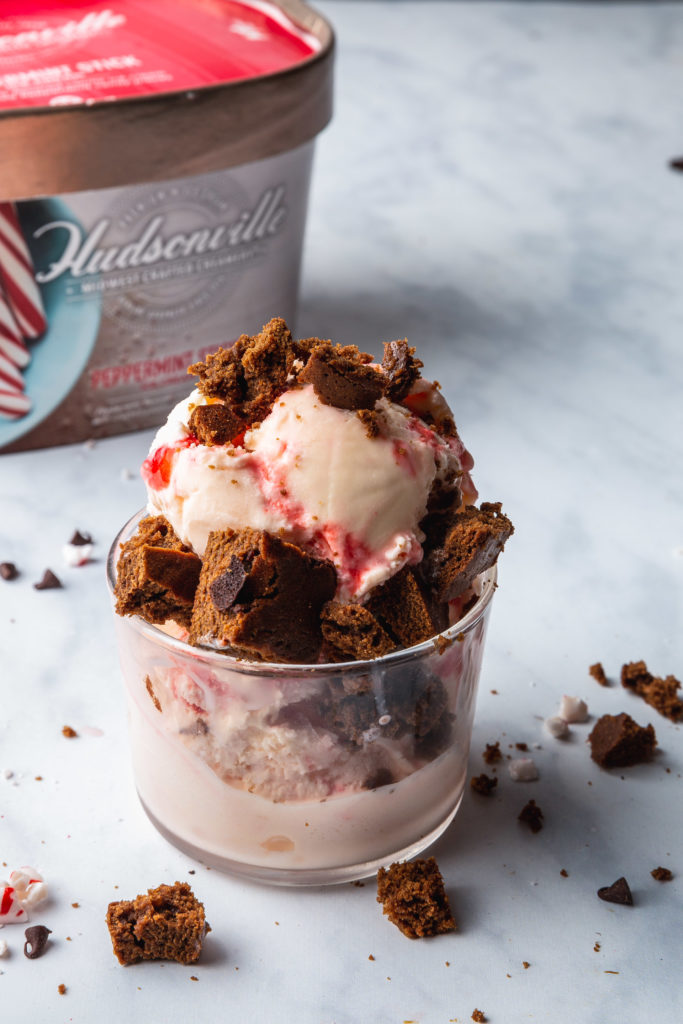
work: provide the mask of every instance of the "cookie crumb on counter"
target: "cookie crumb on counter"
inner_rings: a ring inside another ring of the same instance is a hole
[[[651,876],[656,880],[660,882],[667,882],[672,880],[674,876],[670,869],[659,866],[650,872]]]
[[[477,776],[473,776],[470,781],[470,786],[472,790],[482,796],[491,796],[498,783],[498,779],[483,773]]]
[[[78,733],[73,728],[68,725],[64,725],[62,728],[62,735],[67,738],[74,738],[78,737]]]

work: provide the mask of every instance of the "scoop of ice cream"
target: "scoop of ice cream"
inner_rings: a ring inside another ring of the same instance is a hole
[[[375,404],[370,423],[361,413],[323,403],[311,384],[285,389],[261,422],[226,444],[203,444],[191,433],[190,420],[195,407],[213,402],[197,390],[174,408],[155,438],[143,469],[151,511],[165,515],[182,541],[202,556],[210,531],[248,527],[275,534],[320,558],[330,559],[336,567],[339,583],[337,600],[359,600],[405,565],[421,561],[424,536],[419,525],[426,513],[431,494],[460,487],[469,503],[477,496],[468,474],[472,461],[454,430],[444,437],[435,426],[451,414],[436,386],[420,378],[402,403],[382,397]]]

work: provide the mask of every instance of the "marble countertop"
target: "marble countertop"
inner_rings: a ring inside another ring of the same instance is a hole
[[[681,898],[683,869],[681,730],[618,685],[621,664],[644,658],[654,674],[683,676],[683,289],[683,180],[667,164],[683,152],[683,7],[668,4],[380,3],[319,2],[338,30],[336,114],[318,145],[304,267],[299,330],[376,350],[380,341],[407,335],[452,402],[461,434],[476,458],[475,479],[483,499],[502,500],[517,529],[503,557],[480,687],[469,769],[478,774],[486,742],[528,743],[539,768],[538,782],[513,783],[503,768],[496,796],[487,801],[468,792],[455,821],[433,848],[447,883],[459,931],[432,940],[410,941],[382,917],[372,884],[292,891],[244,883],[192,863],[155,833],[138,805],[129,768],[124,704],[103,567],[109,541],[145,496],[136,472],[151,433],[0,458],[0,560],[14,560],[23,574],[11,584],[0,580],[0,863],[36,865],[50,882],[51,900],[34,919],[53,929],[49,954],[34,963],[22,956],[23,929],[7,925],[0,933],[10,952],[0,960],[0,1016],[10,1024],[61,1021],[253,1021],[319,1024],[468,1022],[477,1007],[491,1023],[620,1024],[681,1019]],[[157,962],[123,970],[114,960],[103,919],[107,903],[188,874],[214,928],[196,970]],[[541,727],[564,693],[584,697],[593,716],[624,711],[656,728],[660,750],[651,764],[605,773],[591,761],[585,739],[592,725],[575,726],[569,742],[554,741]],[[61,564],[61,547],[76,526],[95,535],[96,561],[80,569]],[[595,892],[624,874],[634,892],[633,908],[603,903]],[[517,813],[531,796],[544,809],[546,826],[536,836],[518,826]],[[36,592],[32,586],[48,564],[64,579],[64,590]],[[613,685],[602,689],[587,674],[601,660]],[[660,864],[674,871],[673,882],[656,883],[649,872]],[[63,739],[64,723],[78,730],[78,739]]]

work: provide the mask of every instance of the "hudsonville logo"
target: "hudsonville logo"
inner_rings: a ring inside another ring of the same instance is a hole
[[[111,224],[110,218],[101,218],[87,234],[77,224],[67,220],[56,220],[44,224],[34,232],[34,239],[49,237],[51,254],[56,239],[59,243],[58,256],[45,268],[38,271],[35,279],[41,284],[46,284],[69,272],[74,280],[99,275],[125,275],[120,281],[112,280],[112,286],[165,279],[173,275],[170,265],[183,264],[183,274],[199,273],[241,262],[256,252],[254,246],[267,240],[279,231],[287,216],[283,184],[265,190],[252,208],[243,211],[234,221],[171,233],[165,232],[166,215],[162,213],[153,216],[135,239],[124,244],[106,246],[106,236]],[[101,282],[102,290],[107,290],[106,279]],[[162,272],[165,264],[170,273]]]

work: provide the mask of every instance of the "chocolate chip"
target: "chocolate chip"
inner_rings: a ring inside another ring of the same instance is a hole
[[[678,171],[683,171],[683,156],[678,158],[672,158],[669,162],[669,166],[671,170]]]
[[[34,584],[34,589],[41,590],[61,588],[62,584],[58,577],[49,569],[46,569],[43,576],[42,580]]]
[[[93,543],[92,535],[81,533],[77,528],[69,540],[69,544],[77,546],[82,546]]]
[[[222,612],[228,610],[234,603],[247,577],[247,572],[240,559],[233,555],[230,561],[228,569],[220,575],[211,583],[209,588],[212,602],[217,610]]]
[[[9,581],[18,578],[19,572],[13,562],[4,562],[0,564],[0,577],[5,580]]]
[[[611,885],[600,888],[597,892],[598,897],[604,901],[612,903],[633,906],[633,900],[631,891],[627,881],[624,877],[620,877]]]
[[[29,926],[25,931],[26,941],[24,945],[24,954],[27,958],[32,959],[38,958],[44,954],[47,946],[49,933],[51,935],[51,930],[42,925]]]

